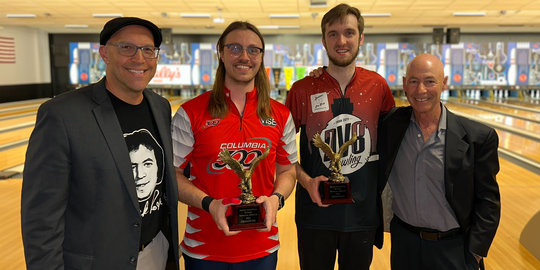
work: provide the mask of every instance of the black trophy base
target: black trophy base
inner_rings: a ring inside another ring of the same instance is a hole
[[[231,210],[232,214],[226,217],[229,225],[229,230],[234,231],[254,229],[259,229],[266,228],[265,219],[265,213],[262,204],[252,203],[251,204],[231,205]]]
[[[347,182],[336,182],[326,181],[320,183],[319,189],[321,197],[322,204],[348,204],[353,203],[353,200],[351,194],[350,182],[346,181]]]

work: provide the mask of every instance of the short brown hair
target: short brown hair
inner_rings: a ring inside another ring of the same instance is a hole
[[[321,27],[323,38],[325,37],[326,26],[334,23],[339,20],[342,21],[344,20],[346,16],[350,14],[356,16],[358,23],[358,28],[359,34],[362,34],[364,29],[364,20],[361,14],[360,10],[347,4],[342,3],[336,6],[327,12],[322,19],[321,23]]]

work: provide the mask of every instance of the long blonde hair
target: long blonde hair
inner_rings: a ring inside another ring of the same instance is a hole
[[[225,117],[229,110],[225,97],[224,83],[226,71],[220,56],[218,65],[209,104],[209,111],[212,117],[223,118]],[[264,52],[262,56],[260,68],[255,76],[255,86],[257,90],[258,103],[257,108],[257,114],[260,119],[265,120],[271,118],[272,111],[270,105],[270,84],[265,70],[264,61]],[[263,49],[266,47],[262,35],[254,25],[248,22],[239,21],[235,21],[226,28],[218,40],[217,45],[218,54],[222,55],[224,48],[225,37],[231,32],[235,30],[249,30],[255,33],[261,40]]]

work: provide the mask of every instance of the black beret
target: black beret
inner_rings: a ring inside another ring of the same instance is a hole
[[[109,21],[104,25],[103,29],[100,34],[100,44],[105,45],[112,35],[122,28],[129,25],[140,25],[145,27],[149,29],[153,36],[154,40],[154,46],[159,47],[162,41],[162,37],[161,30],[153,23],[147,20],[142,19],[134,17],[119,17],[113,19]]]

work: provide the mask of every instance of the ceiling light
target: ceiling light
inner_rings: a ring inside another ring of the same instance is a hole
[[[218,16],[217,17],[213,19],[213,23],[218,24],[223,24],[225,21],[222,16],[222,10],[221,8],[217,8],[218,12]]]
[[[301,27],[298,25],[260,25],[262,26],[257,26],[258,29],[298,29]]]
[[[310,0],[310,7],[312,8],[327,7],[327,5],[326,0]]]
[[[444,28],[448,26],[446,25],[422,25],[422,27],[431,28]]]
[[[93,16],[95,18],[112,18],[121,17],[124,15],[121,13],[94,13]]]
[[[262,26],[257,26],[258,29],[277,29],[280,27],[277,25],[260,25]]]
[[[299,14],[271,14],[270,13],[269,18],[274,19],[285,19],[294,18],[298,18],[300,17]]]
[[[454,11],[453,16],[484,16],[487,14],[484,12],[455,12]]]
[[[67,24],[66,23],[65,28],[88,28],[88,25],[82,24]]]
[[[390,13],[364,13],[360,15],[363,17],[390,17],[393,15]]]
[[[278,29],[298,29],[301,27],[298,25],[281,25],[283,26],[278,26]]]
[[[180,17],[185,18],[210,18],[210,14],[206,13],[182,13],[181,12]]]
[[[6,14],[6,17],[9,18],[36,18],[36,14]]]

